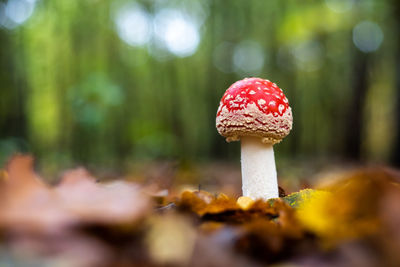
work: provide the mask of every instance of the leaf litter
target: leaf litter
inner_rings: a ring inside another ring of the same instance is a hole
[[[365,168],[339,175],[313,189],[307,189],[276,199],[255,201],[245,197],[237,199],[222,193],[215,195],[202,190],[186,191],[173,197],[165,192],[155,193],[137,183],[123,180],[101,183],[83,168],[66,171],[57,185],[46,184],[33,170],[33,158],[29,156],[15,156],[0,173],[0,265],[79,266],[263,266],[267,265],[282,266],[400,266],[400,230],[400,176],[398,172],[385,168]]]

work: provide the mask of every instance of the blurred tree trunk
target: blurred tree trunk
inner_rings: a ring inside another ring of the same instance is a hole
[[[394,28],[397,32],[397,44],[395,54],[396,59],[395,60],[395,84],[396,90],[397,96],[396,94],[395,111],[395,120],[396,124],[394,128],[396,131],[394,144],[392,156],[392,163],[396,166],[400,166],[400,36],[400,2],[397,0],[392,0],[395,23]]]
[[[352,93],[348,108],[345,133],[345,146],[344,150],[346,158],[353,160],[359,160],[361,155],[362,131],[364,127],[363,118],[363,112],[368,84],[368,69],[369,55],[361,52],[355,48],[353,62],[353,70]]]
[[[0,108],[0,139],[12,137],[25,138],[26,136],[25,95],[23,90],[25,86],[24,72],[18,72],[18,63],[21,64],[22,59],[17,57],[15,53],[10,35],[9,36],[5,30],[0,30]]]

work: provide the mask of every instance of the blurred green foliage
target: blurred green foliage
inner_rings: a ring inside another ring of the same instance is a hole
[[[221,95],[235,80],[250,76],[259,76],[276,82],[285,92],[293,109],[294,125],[292,132],[276,149],[279,156],[291,158],[306,157],[347,157],[385,162],[389,159],[397,135],[395,130],[396,64],[395,55],[398,43],[399,30],[396,26],[396,15],[392,11],[393,2],[380,0],[351,0],[269,1],[247,0],[218,1],[204,0],[157,0],[137,1],[115,0],[1,0],[0,11],[0,153],[2,159],[15,151],[29,151],[42,158],[56,162],[73,163],[115,164],[136,159],[231,159],[237,157],[239,144],[226,144],[224,139],[217,134],[215,127],[215,115]],[[352,118],[353,107],[361,111]]]

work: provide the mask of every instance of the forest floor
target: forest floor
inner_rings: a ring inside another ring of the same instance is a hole
[[[120,179],[95,178],[84,168],[64,172],[57,183],[50,185],[34,171],[32,156],[15,156],[0,173],[0,266],[212,266],[308,266],[400,266],[400,230],[400,172],[386,167],[353,168],[316,165],[312,170],[280,172],[281,198],[266,201],[238,198],[240,194],[240,170],[237,165],[224,164],[178,167],[170,162],[136,166],[135,171]]]

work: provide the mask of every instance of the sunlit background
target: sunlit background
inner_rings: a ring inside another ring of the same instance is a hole
[[[282,173],[291,166],[305,169],[308,163],[325,162],[380,163],[400,166],[400,96],[400,3],[396,0],[312,0],[308,1],[256,0],[213,1],[209,0],[150,0],[146,1],[100,0],[0,0],[0,157],[2,165],[14,152],[29,152],[35,156],[44,172],[52,172],[82,164],[99,170],[127,172],[141,162],[173,162],[179,166],[232,161],[238,166],[239,142],[227,144],[215,129],[215,116],[220,98],[230,84],[245,77],[257,76],[275,81],[284,91],[293,109],[294,127],[290,135],[280,144],[275,147],[278,169]]]

